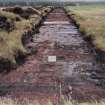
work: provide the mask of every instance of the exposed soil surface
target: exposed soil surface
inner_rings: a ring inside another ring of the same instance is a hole
[[[50,13],[45,21],[42,25],[40,29],[40,33],[35,35],[31,43],[27,45],[31,47],[32,48],[36,49],[36,53],[32,56],[28,58],[27,59],[26,63],[17,69],[7,74],[0,74],[0,94],[3,95],[8,95],[12,97],[19,97],[17,98],[27,97],[30,99],[36,99],[34,98],[44,101],[50,99],[52,100],[54,104],[58,104],[59,102],[60,95],[62,94],[67,98],[71,98],[75,99],[79,101],[88,101],[92,99],[100,99],[98,100],[105,98],[105,90],[98,86],[97,86],[100,80],[99,78],[95,78],[96,76],[95,71],[99,71],[99,72],[103,71],[102,65],[98,62],[97,63],[95,55],[92,51],[90,45],[88,45],[88,43],[84,41],[81,35],[76,27],[72,22],[66,15],[63,9],[62,9],[56,8],[58,9],[55,9]],[[58,61],[54,62],[48,62],[48,56],[56,56]]]

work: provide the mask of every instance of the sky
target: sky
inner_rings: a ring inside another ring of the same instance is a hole
[[[91,1],[105,1],[105,0],[59,0],[59,1],[88,1],[91,2]],[[53,1],[53,0],[47,0],[47,1]],[[42,1],[45,1],[45,0],[42,0]],[[56,1],[54,0],[54,1]],[[35,1],[35,0],[34,0]]]
[[[59,0],[59,1],[88,1],[91,2],[91,1],[105,1],[105,0]],[[47,0],[47,1],[53,1],[53,0]],[[44,0],[44,1],[46,1]],[[35,0],[34,0],[35,1]],[[43,1],[43,0],[42,1]],[[54,0],[55,1],[55,0]]]
[[[77,1],[87,2],[91,2],[95,1],[93,2],[97,1],[101,1],[99,2],[104,1],[105,1],[105,0],[38,0],[41,1],[66,1],[64,2],[68,1],[71,2],[69,1],[73,2],[71,1],[76,2],[76,1],[79,2]],[[26,1],[24,0],[0,0],[1,1]],[[25,0],[28,1],[39,1],[37,0]]]
[[[63,1],[88,1],[90,2],[93,1],[91,2],[96,1],[105,1],[105,0],[60,0]]]

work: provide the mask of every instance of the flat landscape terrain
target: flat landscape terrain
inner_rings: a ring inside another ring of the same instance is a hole
[[[1,64],[0,65],[7,63],[7,65],[11,63],[15,64],[18,63],[17,58],[22,55],[23,56],[28,54],[28,53],[25,47],[27,47],[23,44],[25,44],[25,41],[23,40],[28,40],[25,38],[33,37],[31,36],[37,32],[38,25],[40,24],[40,23],[43,17],[44,16],[52,9],[49,7],[40,7],[40,6],[35,8],[29,7],[20,7],[16,6],[18,7],[2,8],[0,10],[0,60]],[[6,68],[5,66],[4,70]],[[8,66],[7,68],[9,68]]]
[[[105,6],[103,5],[78,5],[74,6],[61,7],[43,6],[38,6],[32,7],[34,6],[22,7],[18,6],[12,7],[5,7],[1,8],[0,13],[0,105],[105,105],[105,63],[99,59],[101,57],[97,53],[96,49],[98,49],[104,53],[105,49],[104,40],[104,30],[105,14],[104,10]]]
[[[66,7],[66,8],[68,12],[68,14],[70,14],[72,18],[76,20],[76,22],[79,26],[79,30],[87,36],[90,36],[92,39],[94,44],[97,48],[103,50],[101,51],[105,51],[105,43],[104,45],[105,39],[105,10],[104,12],[105,8],[105,5],[103,4],[98,5],[92,4],[94,5],[86,5],[70,6]]]

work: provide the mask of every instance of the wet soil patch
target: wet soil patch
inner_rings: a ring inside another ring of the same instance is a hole
[[[22,40],[22,43],[26,50],[27,50],[26,53],[23,53],[20,51],[19,50],[15,56],[16,63],[12,63],[10,60],[6,59],[1,59],[0,62],[0,70],[1,74],[2,72],[4,73],[8,73],[14,70],[21,65],[23,65],[25,62],[27,58],[27,56],[34,54],[37,52],[36,46],[34,45],[35,46],[34,48],[32,44],[31,44],[33,41],[33,37],[34,35],[39,33],[39,29],[41,25],[41,22],[42,24],[44,20],[43,18],[47,16],[43,16],[41,20],[40,20],[38,24],[33,24],[32,29],[28,30],[27,31],[23,33],[21,40]],[[0,28],[6,29],[7,31],[7,27],[9,31],[11,28],[12,29],[15,27],[11,27],[14,26],[14,25],[11,26],[12,25],[8,25],[10,26],[10,29],[9,28],[6,24],[7,24],[7,18],[5,17],[0,17],[0,23],[1,21],[0,26],[1,26]],[[14,12],[15,14],[15,12],[19,14],[22,10],[22,8],[20,7],[14,7],[12,8],[7,9],[9,8],[4,9],[4,11],[10,12]],[[31,9],[33,8],[27,8],[28,13],[30,11],[31,11],[31,15],[37,13],[33,10]],[[1,41],[3,40],[1,39],[0,39]]]

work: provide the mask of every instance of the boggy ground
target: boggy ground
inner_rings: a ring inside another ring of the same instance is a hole
[[[68,14],[71,17],[75,20],[77,25],[79,26],[79,30],[83,33],[86,35],[84,36],[91,37],[92,41],[92,42],[95,46],[98,49],[104,52],[105,50],[105,43],[104,45],[105,38],[104,40],[105,34],[104,35],[105,31],[104,29],[105,25],[104,23],[105,19],[105,15],[104,15],[105,13],[104,8],[105,10],[105,5],[103,4],[91,4],[89,5],[70,6],[66,7],[65,8]],[[100,55],[101,57],[101,54]]]
[[[0,72],[10,71],[8,70],[15,67],[21,62],[18,62],[20,57],[24,58],[24,57],[28,55],[31,51],[29,52],[26,47],[25,44],[29,42],[27,41],[33,37],[31,36],[38,32],[39,25],[45,16],[51,11],[51,7],[46,6],[28,7],[15,6],[13,7],[6,7],[0,8]]]
[[[99,78],[94,78],[94,71],[103,71],[103,69],[100,63],[96,61],[96,58],[94,53],[92,52],[91,47],[88,43],[84,41],[80,33],[69,18],[66,15],[63,9],[56,8],[49,14],[47,18],[43,23],[40,29],[40,33],[36,34],[31,41],[27,46],[30,48],[36,49],[36,51],[33,56],[28,57],[26,62],[21,66],[15,70],[7,74],[3,73],[4,74],[0,74],[0,94],[3,96],[16,97],[17,99],[24,100],[22,99],[26,98],[29,100],[39,100],[44,104],[45,102],[45,104],[50,100],[54,105],[59,104],[60,104],[62,95],[63,95],[66,100],[69,99],[76,100],[79,102],[87,102],[93,100],[101,100],[105,98],[105,90],[98,86],[97,86],[100,82]],[[48,56],[56,56],[58,61],[54,62],[48,62]]]

